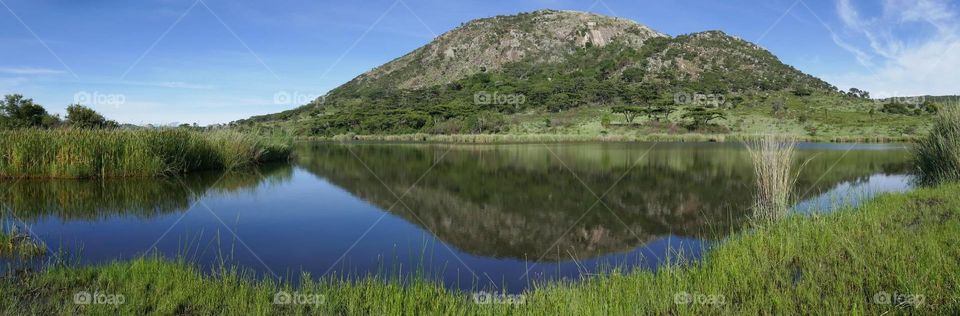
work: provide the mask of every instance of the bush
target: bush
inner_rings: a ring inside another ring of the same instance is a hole
[[[913,159],[917,169],[919,183],[930,185],[939,183],[960,181],[960,110],[956,107],[945,107],[940,110],[930,133],[916,144],[913,150]]]

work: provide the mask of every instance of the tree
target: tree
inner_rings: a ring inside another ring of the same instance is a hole
[[[637,83],[642,81],[645,75],[645,70],[637,67],[632,67],[634,68],[629,68],[624,71],[621,77],[623,81],[631,83]]]
[[[659,122],[666,120],[668,118],[669,114],[673,112],[673,108],[669,106],[663,105],[659,105],[655,106],[651,106],[643,109],[643,113],[648,116],[653,120]]]
[[[778,115],[780,114],[788,109],[786,103],[783,99],[775,99],[774,101],[773,99],[771,106],[773,115]]]
[[[637,107],[625,106],[617,106],[612,109],[612,112],[616,114],[620,114],[624,115],[626,122],[632,124],[637,116],[644,113],[643,109]]]
[[[709,110],[703,107],[697,107],[689,109],[682,117],[685,119],[689,119],[693,121],[688,126],[689,129],[694,130],[698,129],[707,125],[713,120],[725,118],[725,116],[722,112],[715,110]]]
[[[929,114],[938,114],[940,109],[940,107],[935,103],[929,100],[928,100],[923,103],[921,107]]]
[[[47,127],[51,127],[59,124],[59,118],[55,116],[51,116],[42,106],[34,103],[32,99],[25,98],[21,95],[17,94],[6,95],[0,107],[0,114],[3,118],[0,122],[7,128]]]
[[[565,93],[556,93],[547,98],[547,107],[549,111],[554,112],[561,112],[564,110],[574,107],[573,102],[569,94]]]
[[[606,113],[604,113],[601,118],[601,126],[606,129],[607,128],[609,128],[611,121],[610,115]]]
[[[847,91],[847,95],[851,97],[855,97],[865,99],[869,99],[871,94],[867,91],[858,89],[859,88],[850,88],[848,92]]]
[[[118,125],[116,122],[108,120],[103,116],[92,109],[79,104],[74,104],[67,107],[67,112],[66,121],[70,126],[78,128],[102,128],[115,127]]]

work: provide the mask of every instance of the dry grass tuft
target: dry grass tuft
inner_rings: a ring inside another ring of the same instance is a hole
[[[793,159],[797,142],[792,138],[772,135],[768,135],[752,141],[747,142],[747,148],[753,161],[757,188],[756,199],[753,209],[754,220],[759,223],[768,223],[782,219],[787,213],[791,206],[792,200],[792,190],[796,177],[791,171]]]

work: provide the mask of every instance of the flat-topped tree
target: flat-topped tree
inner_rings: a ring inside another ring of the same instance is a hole
[[[725,118],[724,113],[718,110],[714,110],[703,107],[695,107],[687,109],[687,112],[682,115],[682,118],[691,120],[691,122],[688,126],[689,129],[694,130],[709,125],[711,121]]]
[[[624,115],[624,117],[627,123],[632,124],[635,120],[636,117],[642,114],[645,114],[645,110],[639,107],[633,106],[617,106],[612,108],[612,112],[616,114],[620,114]]]

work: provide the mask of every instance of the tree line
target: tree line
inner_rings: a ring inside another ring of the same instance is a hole
[[[115,128],[120,126],[117,122],[106,118],[91,108],[78,104],[69,105],[66,110],[66,117],[62,118],[57,114],[51,114],[41,105],[36,103],[33,99],[27,98],[19,94],[5,95],[0,106],[0,130],[24,128],[52,128],[65,127],[89,129],[100,128]]]

